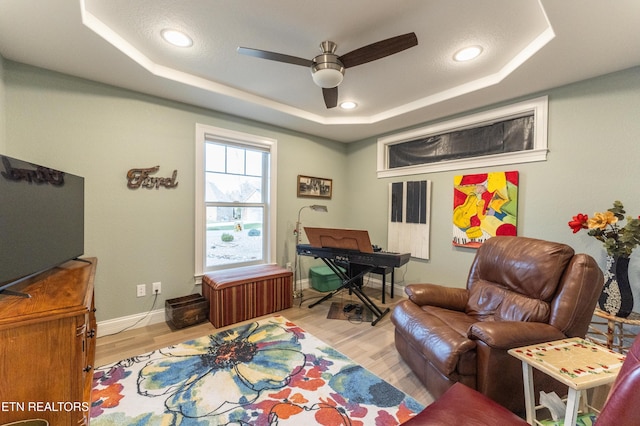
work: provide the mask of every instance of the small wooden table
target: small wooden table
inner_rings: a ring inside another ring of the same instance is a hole
[[[522,360],[525,399],[526,419],[529,424],[535,424],[535,398],[533,380],[533,367],[568,386],[567,408],[564,421],[564,425],[575,425],[579,406],[583,397],[583,407],[586,407],[586,390],[591,388],[610,383],[614,381],[626,357],[603,346],[581,338],[570,338],[508,350],[509,354]]]

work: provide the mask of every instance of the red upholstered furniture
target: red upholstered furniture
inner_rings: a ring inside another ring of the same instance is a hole
[[[202,284],[203,296],[210,302],[209,317],[210,322],[217,328],[289,308],[292,306],[293,295],[292,282],[292,272],[276,265],[258,265],[213,272],[204,275]]]
[[[464,385],[456,383],[435,402],[427,407],[415,417],[402,425],[409,426],[448,426],[452,425],[505,426],[527,425],[527,423],[490,399]],[[640,388],[640,338],[636,338],[618,375],[610,391],[608,398],[596,420],[596,426],[637,426],[640,422],[640,396],[638,392]]]
[[[524,413],[524,397],[521,362],[506,352],[512,348],[570,337],[584,337],[589,325],[604,282],[603,275],[593,258],[584,254],[575,254],[569,245],[522,237],[493,237],[484,243],[477,251],[468,276],[466,288],[454,288],[430,284],[412,284],[405,288],[408,298],[394,307],[391,319],[395,326],[395,344],[399,353],[435,399],[457,381],[479,391],[515,413]],[[539,390],[566,393],[566,388],[542,373],[534,372],[534,383]]]
[[[618,375],[618,376],[611,389],[607,400],[598,417],[596,422],[597,426],[634,426],[640,424],[640,336],[636,338]]]
[[[407,422],[403,423],[403,426],[451,426],[460,425],[514,426],[518,425],[527,426],[527,422],[510,411],[478,392],[461,383],[456,383],[436,401],[428,406],[424,410]]]

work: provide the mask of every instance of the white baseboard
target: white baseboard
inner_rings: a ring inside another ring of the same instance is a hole
[[[158,323],[165,321],[165,309],[161,308],[147,313],[141,313],[98,322],[98,326],[97,337],[102,337],[120,332],[124,330],[130,330]],[[310,288],[310,283],[308,279],[303,279],[298,283],[301,290]],[[394,294],[402,294],[403,288],[394,285]],[[380,286],[382,281],[377,278],[369,278]]]
[[[147,312],[98,322],[97,337],[102,337],[120,332],[126,329],[128,330],[142,327],[166,321],[165,320],[165,311],[163,307],[147,313]]]

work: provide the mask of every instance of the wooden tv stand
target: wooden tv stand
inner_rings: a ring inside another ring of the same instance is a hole
[[[89,425],[92,380],[96,341],[96,324],[93,289],[97,258],[86,258],[90,263],[74,260],[52,269],[12,287],[12,290],[30,294],[32,298],[24,298],[0,293],[0,419],[2,423],[28,419],[45,419],[52,425]]]

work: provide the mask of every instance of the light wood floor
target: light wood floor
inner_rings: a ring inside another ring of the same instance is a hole
[[[431,403],[433,399],[402,360],[396,350],[393,341],[394,328],[389,313],[373,327],[370,323],[356,323],[345,320],[326,319],[332,302],[360,303],[359,299],[345,291],[340,292],[330,299],[312,308],[307,307],[326,294],[317,292],[311,289],[305,289],[302,299],[294,299],[294,307],[275,313],[286,318],[401,390],[405,392],[424,405]],[[126,331],[119,334],[97,338],[96,365],[100,366],[171,345],[233,327],[239,324],[219,329],[218,330],[208,322],[179,330],[174,330],[165,323],[161,323]],[[385,306],[380,301],[380,289],[365,287],[365,293],[380,307],[391,307],[402,298],[397,295],[392,300],[387,294]]]

